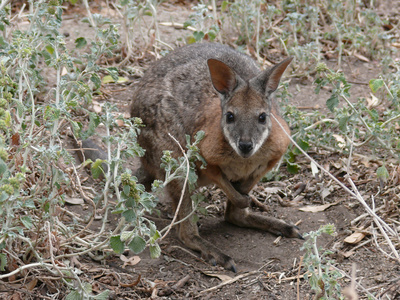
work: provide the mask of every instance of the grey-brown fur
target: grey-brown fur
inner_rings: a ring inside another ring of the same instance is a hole
[[[205,138],[200,144],[200,152],[207,162],[207,168],[203,170],[198,169],[199,185],[216,184],[226,193],[228,198],[225,219],[239,226],[257,228],[290,237],[301,237],[295,227],[284,222],[261,214],[254,213],[247,208],[249,201],[248,193],[265,173],[277,162],[286,150],[289,140],[283,131],[271,117],[273,113],[288,133],[288,126],[278,115],[272,102],[271,95],[278,85],[281,76],[291,59],[284,61],[273,68],[262,72],[251,58],[226,46],[206,43],[188,46],[178,49],[155,63],[146,73],[134,91],[132,103],[131,116],[141,118],[146,126],[139,135],[139,142],[146,152],[142,160],[142,170],[146,175],[142,180],[148,187],[153,179],[164,179],[164,172],[160,167],[162,150],[172,150],[175,156],[180,156],[181,152],[168,133],[174,136],[181,144],[185,146],[185,134],[193,135],[200,130],[205,131]],[[202,239],[198,234],[197,225],[188,220],[180,224],[178,230],[179,237],[189,248],[199,251],[203,258],[236,271],[233,260],[215,247]],[[166,188],[175,209],[182,189],[182,182],[174,181]],[[181,209],[178,215],[180,219],[187,215],[193,209],[188,192],[184,197]]]

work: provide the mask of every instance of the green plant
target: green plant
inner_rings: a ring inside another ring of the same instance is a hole
[[[333,254],[333,252],[317,246],[317,239],[323,233],[331,235],[335,235],[335,227],[332,225],[325,225],[320,227],[317,231],[313,231],[306,234],[304,236],[306,240],[301,248],[305,253],[303,259],[304,267],[308,270],[303,277],[309,282],[311,289],[317,292],[315,299],[327,300],[332,299],[344,299],[341,295],[341,287],[338,280],[343,277],[341,273],[335,269],[331,269],[335,262],[329,258],[329,255]]]
[[[153,212],[157,203],[155,194],[159,192],[173,180],[187,181],[189,189],[193,191],[196,185],[197,180],[196,169],[196,162],[200,161],[204,166],[205,162],[199,153],[198,144],[204,136],[204,132],[198,132],[195,137],[195,141],[192,144],[188,135],[186,139],[187,144],[186,146],[187,150],[185,154],[177,159],[173,157],[171,151],[165,150],[161,162],[161,167],[165,169],[166,173],[164,181],[155,181],[152,186],[152,193],[146,192],[144,186],[138,182],[136,177],[132,176],[128,170],[119,176],[115,177],[115,186],[118,202],[113,213],[122,215],[123,219],[121,223],[123,227],[118,234],[112,236],[110,240],[111,246],[116,253],[123,253],[126,244],[134,253],[139,254],[148,246],[150,250],[151,257],[155,258],[159,256],[161,252],[158,242],[162,239],[172,226],[174,221],[168,226],[162,230],[158,231],[153,221],[147,218],[145,214]],[[194,200],[195,207],[192,213],[194,213],[199,202],[203,198],[196,196]],[[121,183],[122,190],[119,191],[118,187]]]
[[[373,156],[377,156],[384,161],[390,158],[400,159],[399,142],[397,128],[400,117],[400,112],[395,95],[397,95],[399,87],[395,73],[387,85],[383,79],[371,79],[370,84],[372,99],[360,98],[356,101],[351,100],[350,90],[351,86],[342,72],[336,72],[328,68],[323,62],[316,66],[315,91],[318,95],[322,87],[329,87],[330,91],[329,97],[326,101],[326,105],[329,111],[322,113],[316,110],[309,112],[303,112],[288,104],[284,106],[285,116],[292,128],[293,137],[303,150],[308,150],[311,145],[333,152],[348,154],[351,146],[357,154],[360,149],[366,150],[364,146],[368,145],[368,153]],[[285,157],[290,172],[297,172],[296,157],[300,153],[295,147],[291,147]],[[386,99],[378,99],[375,95],[381,88],[386,90]],[[380,110],[376,109],[377,105],[384,101],[390,105],[384,106]]]
[[[393,33],[382,31],[382,25],[388,24],[370,8],[366,8],[362,3],[356,2],[326,1],[320,0],[310,3],[297,0],[282,1],[278,3],[270,4],[263,0],[257,0],[247,1],[237,0],[235,1],[224,1],[221,5],[220,22],[225,26],[220,26],[222,30],[222,36],[232,37],[233,30],[236,44],[255,49],[255,55],[261,62],[265,59],[270,60],[270,50],[283,55],[291,55],[296,57],[296,75],[301,76],[308,75],[321,60],[324,55],[337,57],[339,69],[343,56],[348,55],[366,56],[364,60],[368,57],[388,57],[393,50],[389,45],[394,37]],[[278,59],[272,57],[273,61]]]
[[[216,22],[214,15],[210,11],[207,5],[200,3],[192,8],[194,11],[190,16],[189,14],[189,18],[184,24],[184,28],[190,27],[195,28],[194,32],[193,32],[192,36],[188,37],[187,43],[190,44],[204,40],[214,41],[219,33],[220,29]]]
[[[58,265],[58,261],[66,261],[65,252],[72,244],[59,245],[60,239],[73,239],[73,235],[61,219],[58,213],[67,197],[66,190],[77,183],[77,175],[67,170],[74,163],[71,154],[62,146],[61,137],[65,132],[66,126],[71,126],[75,134],[83,136],[92,134],[97,122],[93,121],[89,130],[84,133],[82,123],[75,120],[75,111],[85,108],[91,101],[93,93],[101,87],[99,72],[104,71],[114,76],[116,70],[112,68],[102,68],[95,62],[100,58],[109,55],[116,46],[118,39],[116,28],[100,16],[95,16],[98,26],[89,51],[78,58],[72,56],[66,46],[64,37],[59,31],[62,20],[62,1],[53,0],[47,1],[30,1],[31,14],[29,14],[30,25],[23,30],[8,30],[8,8],[2,9],[0,13],[3,17],[0,29],[3,33],[0,48],[1,83],[0,88],[0,182],[1,186],[0,197],[0,268],[7,271],[0,276],[5,278],[29,268],[42,268],[62,278],[56,284],[62,289],[71,289],[68,299],[78,296],[82,298],[101,299],[108,296],[108,290],[96,295],[92,294],[91,285],[82,281],[74,270],[67,263]],[[49,83],[48,78],[40,70],[53,71],[55,80]],[[88,41],[80,37],[76,42],[76,48],[84,47]],[[50,84],[55,87],[46,92],[45,87]],[[42,97],[47,92],[47,98]]]
[[[125,33],[124,46],[127,47],[127,53],[121,64],[128,62],[137,46],[135,43],[135,34],[139,32],[141,39],[146,43],[145,47],[147,48],[151,40],[148,31],[154,27],[155,33],[154,33],[156,42],[162,44],[158,24],[157,6],[163,1],[153,0],[119,0],[114,7],[114,8],[118,10],[123,19],[122,24],[123,30]],[[145,18],[146,16],[151,18],[151,25],[146,26]]]

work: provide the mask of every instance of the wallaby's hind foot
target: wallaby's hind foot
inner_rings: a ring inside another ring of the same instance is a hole
[[[184,224],[190,220],[184,222],[180,224],[179,233],[179,237],[181,241],[185,244],[185,246],[200,253],[202,259],[214,266],[217,265],[223,266],[226,269],[232,271],[236,273],[237,271],[236,266],[232,258],[225,254],[223,252],[213,245],[200,237],[198,231],[196,224]]]
[[[282,220],[269,216],[268,216],[263,213],[252,212],[249,208],[242,209],[235,206],[228,200],[225,212],[225,220],[231,223],[241,227],[253,228],[258,229],[272,233],[276,235],[281,236],[292,238],[296,238],[303,239],[302,235],[301,235],[297,226],[287,223]]]
[[[178,236],[185,246],[200,253],[201,257],[207,262],[213,265],[220,265],[229,270],[236,272],[236,267],[232,258],[225,254],[213,245],[200,237],[197,224],[190,216],[181,223],[177,225]],[[183,183],[179,181],[173,181],[165,188],[170,198],[173,202],[174,209],[176,210],[181,196],[181,192],[183,187]],[[192,201],[190,198],[190,193],[186,190],[181,203],[178,214],[178,220],[182,220],[192,213],[193,208]]]

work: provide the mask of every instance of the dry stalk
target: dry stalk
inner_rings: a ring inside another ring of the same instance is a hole
[[[300,276],[301,268],[303,260],[304,257],[302,256],[301,255],[300,259],[298,271],[297,280],[297,300],[300,300]]]
[[[181,150],[183,155],[184,155],[187,167],[186,177],[185,178],[180,198],[173,218],[171,222],[168,226],[166,231],[160,239],[159,238],[160,241],[164,239],[170,231],[174,224],[177,218],[184,196],[186,189],[188,179],[190,170],[190,167],[189,160],[183,148],[180,144],[178,140],[169,133],[168,134],[177,144]]]
[[[44,225],[47,229],[48,238],[49,250],[49,251],[51,262],[53,266],[57,271],[62,278],[63,276],[63,274],[56,264],[54,259],[53,250],[52,240],[53,236],[51,233],[50,226],[50,224],[47,220]]]
[[[245,278],[259,273],[259,271],[252,271],[247,273],[239,275],[231,279],[221,283],[215,286],[202,291],[194,298],[198,298],[200,297],[204,294],[218,289],[226,285],[231,284],[243,278]]]
[[[66,239],[65,243],[80,235],[89,228],[93,221],[95,216],[96,210],[96,206],[94,202],[91,198],[87,196],[85,192],[83,191],[79,176],[77,172],[76,168],[74,164],[72,164],[73,169],[76,176],[75,177],[77,181],[77,185],[80,192],[82,196],[86,201],[90,203],[93,209],[93,212],[91,216],[89,221],[85,227],[79,232]]]

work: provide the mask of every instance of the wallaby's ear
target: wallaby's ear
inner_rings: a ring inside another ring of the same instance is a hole
[[[250,80],[250,84],[257,88],[261,88],[266,95],[273,92],[278,88],[280,80],[283,74],[287,67],[290,63],[294,57],[289,57],[284,60],[270,69],[266,70],[256,77]]]
[[[210,73],[212,83],[214,87],[218,92],[222,94],[226,94],[230,92],[235,88],[237,84],[236,75],[234,71],[228,66],[224,63],[218,60],[214,59],[208,59],[207,62]]]

